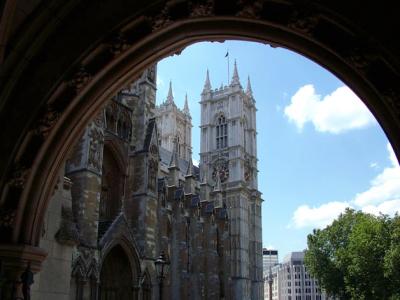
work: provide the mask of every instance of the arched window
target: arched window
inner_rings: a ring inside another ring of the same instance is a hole
[[[112,132],[116,131],[115,130],[115,121],[116,123],[115,117],[113,111],[111,107],[107,107],[106,112],[106,129],[107,129]]]
[[[227,124],[225,116],[222,113],[218,118],[216,128],[216,148],[219,149],[225,148],[228,146],[227,143],[227,137],[228,139],[227,130]]]
[[[101,233],[105,233],[105,231],[108,227],[117,215],[120,213],[123,195],[124,181],[123,183],[124,176],[123,172],[119,166],[115,157],[113,153],[108,146],[104,147],[103,157],[102,180],[102,188],[100,198],[99,221],[99,231],[104,231]]]

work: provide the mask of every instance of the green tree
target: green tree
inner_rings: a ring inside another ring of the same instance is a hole
[[[305,263],[313,277],[317,279],[328,294],[341,299],[399,299],[400,247],[400,221],[398,215],[392,219],[384,215],[376,216],[348,209],[343,213],[333,223],[322,230],[315,230],[308,237],[308,249],[305,256]]]
[[[386,277],[389,278],[392,284],[392,288],[393,292],[392,299],[400,299],[400,216],[396,215],[391,222],[390,227],[390,247],[386,253],[384,261],[384,272]]]

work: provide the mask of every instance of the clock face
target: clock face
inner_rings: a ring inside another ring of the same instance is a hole
[[[226,181],[229,177],[229,169],[228,162],[224,161],[217,161],[214,165],[212,176],[213,180],[216,181],[218,176],[221,182],[222,183]]]

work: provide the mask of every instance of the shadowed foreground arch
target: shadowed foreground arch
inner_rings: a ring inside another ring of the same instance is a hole
[[[0,8],[2,16],[0,27],[0,57],[1,65],[0,112],[1,142],[0,151],[0,189],[1,193],[0,256],[8,277],[17,279],[27,260],[31,262],[33,271],[37,271],[46,254],[37,247],[39,241],[43,218],[59,169],[75,139],[104,103],[123,86],[136,78],[138,74],[153,62],[180,50],[191,43],[208,40],[242,39],[286,47],[310,58],[329,70],[352,88],[371,110],[385,131],[397,154],[400,154],[400,85],[399,45],[395,43],[400,27],[395,8],[388,4],[358,7],[358,3],[339,2],[299,4],[295,1],[227,1],[223,0],[179,1],[78,1],[51,1],[23,8],[25,1],[9,0]],[[26,15],[16,14],[23,9]]]

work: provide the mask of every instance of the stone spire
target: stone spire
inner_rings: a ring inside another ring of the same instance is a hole
[[[231,86],[236,85],[240,85],[239,74],[238,76],[237,65],[236,61],[235,59],[234,65],[234,69],[232,78],[231,82]]]
[[[186,171],[185,178],[185,193],[188,194],[194,194],[195,192],[195,182],[194,171],[193,166],[192,155],[190,155],[189,163]]]
[[[191,157],[190,156],[189,162],[186,173],[186,176],[192,176],[194,175],[193,166],[193,162]]]
[[[172,91],[172,83],[170,80],[168,95],[166,101],[169,105],[169,103],[174,104],[174,99]]]
[[[185,96],[185,101],[183,111],[186,115],[190,115],[189,107],[188,105],[187,92]]]
[[[206,78],[203,90],[203,94],[204,93],[211,91],[211,85],[209,77],[209,71],[207,68]]]
[[[247,84],[246,93],[248,96],[252,96],[252,90],[250,81],[250,77],[248,76]]]
[[[176,136],[173,141],[174,145],[173,149],[169,166],[169,168],[175,168],[179,169],[179,165],[178,148],[178,139]]]

